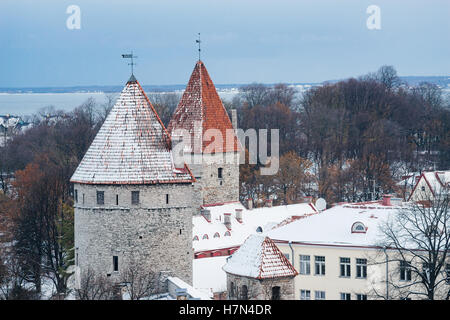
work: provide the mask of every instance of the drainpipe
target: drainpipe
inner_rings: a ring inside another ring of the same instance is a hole
[[[386,300],[389,300],[389,292],[388,275],[388,262],[387,247],[384,247],[383,250],[385,254],[386,271],[386,281],[385,279],[386,285]]]
[[[291,250],[291,256],[292,256],[291,260],[292,266],[294,266],[295,269],[294,258],[294,251],[292,245],[292,241],[289,241],[288,244]]]

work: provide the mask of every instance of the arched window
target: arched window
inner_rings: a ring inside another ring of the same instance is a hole
[[[208,235],[206,234],[204,234],[202,238],[203,239],[209,239]]]
[[[280,300],[280,288],[279,286],[275,286],[273,287],[272,288],[272,299],[270,300]]]
[[[263,231],[262,227],[260,225],[256,230],[257,233],[262,233]]]
[[[217,232],[216,232],[213,237],[216,238],[220,238],[220,234]]]
[[[199,239],[197,235],[195,237],[194,235],[193,241],[198,241]]]
[[[354,233],[366,233],[367,229],[363,223],[361,222],[356,222],[352,225],[351,232]]]
[[[224,235],[225,236],[231,236],[231,235],[230,231],[226,231]]]

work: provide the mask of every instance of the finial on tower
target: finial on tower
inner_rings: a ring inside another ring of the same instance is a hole
[[[200,33],[198,33],[198,40],[197,38],[196,43],[198,43],[199,61],[202,59],[201,58],[201,44]]]
[[[137,64],[135,63],[134,62],[134,58],[138,58],[137,56],[133,55],[133,54],[132,50],[130,54],[122,54],[122,58],[130,59],[132,61],[127,65],[131,65],[131,75],[134,76],[134,69],[133,67]]]

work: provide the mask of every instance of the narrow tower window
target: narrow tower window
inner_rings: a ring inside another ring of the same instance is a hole
[[[218,178],[221,179],[223,178],[223,168],[218,168]]]
[[[169,194],[166,194],[166,204],[169,204]]]
[[[104,205],[104,191],[97,191],[97,204],[100,205]]]
[[[113,271],[117,271],[119,270],[118,261],[118,256],[113,256]]]
[[[76,203],[78,203],[78,191],[76,188],[74,191],[74,198]]]
[[[116,194],[116,205],[120,204],[119,203],[119,196],[120,195]]]
[[[133,205],[135,205],[139,204],[139,191],[132,191],[131,194],[132,199],[131,200],[133,201],[131,201]]]

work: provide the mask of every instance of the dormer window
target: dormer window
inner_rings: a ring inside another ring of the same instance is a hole
[[[198,241],[199,239],[197,235],[195,237],[194,235],[193,241]]]
[[[260,225],[256,230],[257,233],[262,233],[263,231],[262,227]]]
[[[225,236],[231,236],[231,235],[230,231],[226,231],[224,235]]]
[[[220,238],[220,235],[217,231],[214,235],[214,238]]]
[[[208,235],[206,234],[204,234],[202,238],[203,239],[209,239]]]
[[[366,233],[367,229],[363,223],[361,222],[356,222],[352,225],[351,232],[354,233]]]

